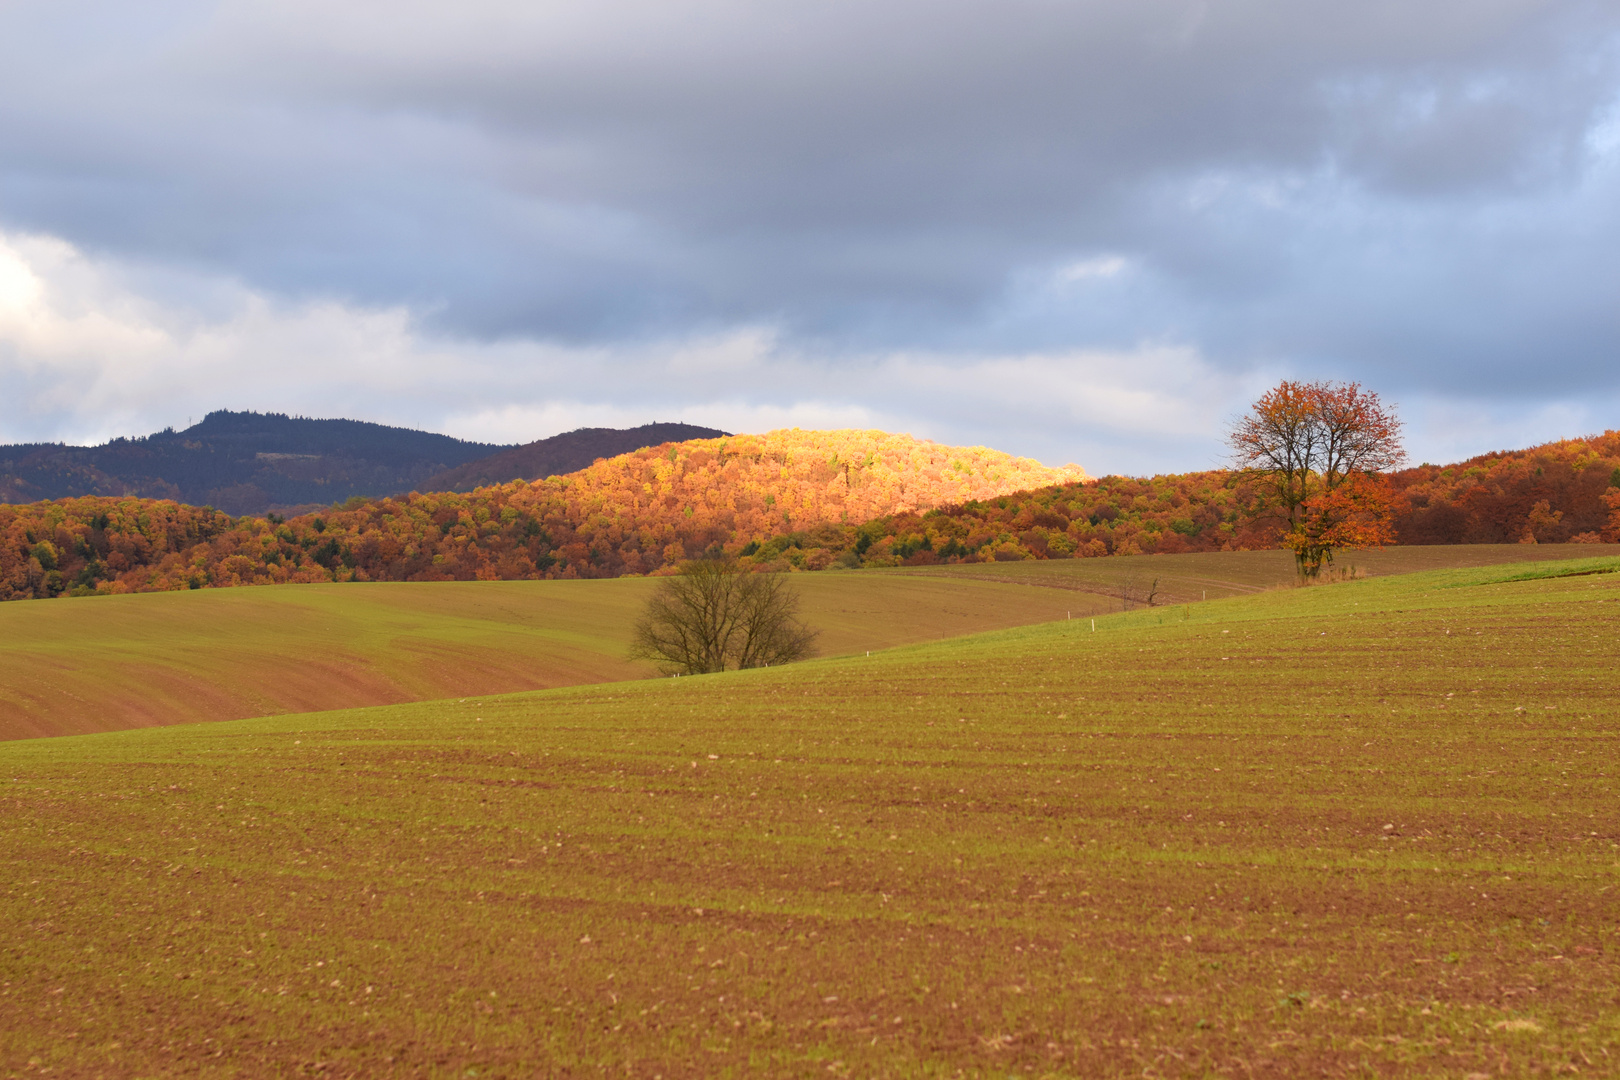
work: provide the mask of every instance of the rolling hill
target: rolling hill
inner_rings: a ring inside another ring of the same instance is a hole
[[[0,604],[0,639],[8,643],[0,671],[0,740],[72,734],[652,677],[652,666],[626,660],[632,626],[656,581],[628,578],[602,581],[553,581],[333,584],[116,596],[91,604]],[[1107,599],[1014,580],[990,581],[929,577],[901,570],[884,576],[816,575],[799,581],[803,617],[822,632],[818,647],[833,656],[1041,621],[1118,606]]]
[[[1421,1076],[1602,1074],[1615,1044],[1615,822],[1617,573],[1614,561],[1435,572],[1111,615],[754,671],[0,744],[0,912],[9,932],[0,1005],[0,1070],[21,1076],[946,1076]],[[1047,571],[1055,563],[961,569]],[[66,612],[95,602],[19,607]]]
[[[0,639],[8,643],[0,675],[0,741],[646,678],[653,669],[625,659],[633,623],[656,582],[645,577],[619,580],[332,584],[123,595],[83,603],[0,605]],[[796,576],[804,619],[820,632],[821,655],[845,655],[993,629],[1254,594],[1294,583],[1291,554],[1268,550],[1081,560],[1028,561]],[[1407,547],[1356,553],[1356,571],[1367,577],[1490,564],[1565,560],[1594,553],[1620,557],[1620,544]]]
[[[194,506],[212,506],[231,514],[260,514],[273,510],[332,504],[352,497],[384,495],[413,488],[450,468],[483,458],[506,447],[460,440],[443,435],[346,419],[320,419],[222,410],[181,431],[170,429],[140,438],[121,438],[93,448],[55,444],[0,447],[0,503],[19,503],[87,496],[132,497],[170,500]]]
[[[723,431],[679,423],[656,423],[628,429],[584,428],[516,447],[465,441],[439,434],[346,419],[314,419],[271,413],[216,411],[189,428],[87,447],[47,444],[0,446],[0,503],[18,504],[86,496],[132,497],[172,500],[186,505],[215,507],[231,515],[299,512],[359,498],[383,497],[410,491],[463,491],[491,483],[537,479],[587,468],[593,461],[669,441],[722,436]]]
[[[361,580],[450,580],[603,577],[650,572],[713,549],[758,554],[761,543],[808,526],[830,529],[829,537],[876,514],[922,509],[965,498],[986,498],[1085,476],[1076,465],[1057,469],[981,447],[951,447],[879,431],[806,432],[795,429],[762,435],[693,440],[622,454],[566,476],[478,489],[359,501],[289,520],[231,517],[216,510],[148,500],[91,498],[0,508],[0,599],[257,584]],[[796,547],[797,563],[816,570],[831,563],[830,553]]]

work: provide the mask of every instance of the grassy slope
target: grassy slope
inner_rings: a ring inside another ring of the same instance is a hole
[[[6,663],[0,666],[0,739],[38,737],[611,681],[645,676],[651,669],[624,660],[631,624],[653,583],[643,578],[608,581],[267,586],[0,605],[0,639],[7,643]],[[1292,579],[1290,555],[1273,551],[946,567],[924,570],[799,575],[807,621],[823,630],[822,652],[836,655],[1117,609],[1121,585],[1132,584],[1139,597],[1158,579],[1160,600],[1212,599],[1276,586]],[[1521,558],[1568,557],[1587,548],[1517,546],[1414,548],[1351,554],[1342,561],[1378,573]]]
[[[277,586],[0,604],[0,635],[9,645],[0,671],[0,738],[26,738],[640,678],[653,669],[626,660],[630,629],[654,583],[644,580]],[[1076,598],[1034,585],[880,573],[807,575],[800,579],[805,619],[823,630],[822,651],[834,655],[1064,617],[1065,604],[1084,612],[1106,605],[1101,598]]]
[[[1093,591],[1106,596],[1118,596],[1121,585],[1129,585],[1138,597],[1157,582],[1157,604],[1176,604],[1248,594],[1290,585],[1296,580],[1292,553],[1280,550],[1261,550],[959,565],[933,568],[920,572],[971,580],[986,580]],[[1327,573],[1343,576],[1374,577],[1430,570],[1521,562],[1560,561],[1587,557],[1620,556],[1620,545],[1512,545],[1397,546],[1378,550],[1343,552]],[[1116,611],[1123,605],[1116,599],[1112,606]]]
[[[1620,572],[1511,581],[1531,567],[1439,572],[1263,595],[1059,623],[772,670],[0,745],[0,909],[13,927],[0,970],[1,1067],[93,1075],[599,1075],[1259,1075],[1452,1076],[1608,1069],[1620,1032],[1616,787]]]

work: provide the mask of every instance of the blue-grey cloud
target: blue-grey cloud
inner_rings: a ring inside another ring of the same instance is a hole
[[[1411,402],[1480,402],[1480,449],[1507,435],[1505,406],[1556,417],[1558,403],[1620,396],[1620,311],[1609,268],[1620,234],[1620,8],[1577,0],[1308,2],[847,0],[819,5],[763,5],[731,0],[589,3],[50,3],[22,0],[0,7],[0,230],[59,239],[137,282],[128,293],[200,324],[240,326],[243,295],[290,313],[331,302],[360,314],[403,311],[429,354],[478,367],[488,410],[511,404],[499,381],[533,376],[536,349],[576,365],[556,399],[631,411],[642,392],[671,403],[734,400],[765,415],[853,415],[935,422],[944,436],[987,441],[1010,432],[1052,457],[1111,454],[1117,467],[1169,467],[1167,444],[1208,465],[1220,421],[1255,383],[1280,373],[1357,378]],[[998,396],[977,419],[947,391],[859,373],[910,370],[942,381],[1014,362],[1027,378],[1055,379],[1048,357],[1169,355],[1196,357],[1179,377],[1205,411],[1185,416],[1180,440],[1139,416],[1095,439],[1072,436],[1081,416]],[[647,349],[761,332],[771,340],[740,386],[692,388],[666,369],[648,386]],[[390,401],[431,414],[445,391],[402,358]],[[66,422],[31,388],[31,430]],[[544,389],[530,385],[519,395],[546,416]],[[12,386],[51,382],[38,362]],[[455,415],[481,415],[478,401],[457,401]]]

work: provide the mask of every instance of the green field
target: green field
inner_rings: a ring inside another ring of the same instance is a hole
[[[626,660],[631,625],[655,582],[647,579],[618,580],[270,586],[0,604],[0,639],[6,646],[0,670],[0,740],[92,732],[646,678],[653,669]],[[1293,583],[1293,563],[1286,551],[1263,551],[800,574],[794,577],[808,622],[822,630],[821,651],[834,656],[1140,606],[1156,583],[1158,604],[1244,595]],[[1341,568],[1372,574],[1620,551],[1620,546],[1510,546],[1394,548],[1342,556]]]
[[[655,582],[647,578],[592,581],[401,583],[275,586],[0,604],[0,639],[7,642],[6,662],[0,669],[0,738],[27,738],[645,678],[655,674],[651,666],[626,660],[632,625]],[[931,578],[909,573],[802,575],[803,614],[822,633],[821,650],[836,655],[1037,622],[1110,607],[1108,598],[1013,582]]]
[[[1440,571],[1120,613],[1053,623],[767,670],[10,743],[0,746],[0,901],[11,930],[0,963],[0,1065],[6,1075],[133,1076],[1480,1076],[1620,1073],[1620,792],[1620,558]]]

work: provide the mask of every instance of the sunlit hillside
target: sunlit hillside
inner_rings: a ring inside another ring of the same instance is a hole
[[[735,552],[795,529],[860,523],[871,518],[1083,479],[1079,466],[1056,468],[982,447],[954,447],[877,431],[791,431],[668,444],[610,458],[567,476],[493,486],[470,493],[417,494],[387,499],[355,499],[325,512],[290,519],[237,517],[167,501],[91,497],[0,508],[0,599],[279,583],[362,580],[447,580],[603,577],[652,572],[715,547]]]
[[[602,460],[581,472],[540,482],[512,495],[512,504],[543,515],[547,525],[578,522],[623,553],[627,570],[645,571],[676,558],[694,555],[709,545],[768,538],[786,531],[818,525],[859,523],[880,515],[913,511],[1087,478],[1080,466],[1056,468],[982,447],[954,447],[874,430],[810,431],[790,428],[761,435],[689,441]],[[577,561],[589,551],[563,551]]]

